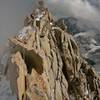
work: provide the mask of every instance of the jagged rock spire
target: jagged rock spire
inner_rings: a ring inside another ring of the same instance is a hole
[[[30,100],[99,100],[100,98],[100,78],[96,73],[94,69],[81,57],[79,48],[76,42],[71,34],[67,33],[67,32],[56,25],[52,23],[50,19],[52,19],[49,11],[45,9],[33,15],[33,18],[29,16],[28,22],[30,23],[20,31],[20,35],[11,39],[10,42],[11,42],[13,47],[11,56],[9,59],[9,64],[8,62],[9,69],[8,74],[10,78],[12,88],[14,93],[18,95],[19,100],[27,100],[28,97],[29,99]],[[44,3],[39,2],[41,3],[39,4],[43,7]],[[12,73],[13,71],[14,75],[12,77]],[[17,68],[14,71],[13,69]],[[16,71],[18,75],[16,75]],[[14,81],[17,80],[17,82]]]

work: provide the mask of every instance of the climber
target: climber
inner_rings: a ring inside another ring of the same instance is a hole
[[[43,0],[39,0],[38,5],[38,7],[35,12],[35,15],[38,21],[39,20],[46,14],[46,8],[44,4]]]
[[[24,26],[27,26],[31,24],[31,18],[26,16],[25,20],[24,21]]]
[[[35,15],[35,11],[33,10],[30,16],[32,20],[33,19],[34,20]]]
[[[37,8],[35,12],[34,20],[36,21],[36,26],[40,28],[40,21],[43,16],[44,16],[42,12],[41,13],[40,9]]]
[[[36,31],[35,27],[34,29],[30,24],[29,26],[25,26],[21,31],[19,31],[18,39],[23,42],[26,43],[29,37],[29,34],[30,32],[35,33]]]
[[[43,16],[38,8],[37,8],[35,12],[35,18],[38,22]]]
[[[60,26],[62,30],[66,31],[67,29],[67,25],[66,27],[65,23],[63,19]]]
[[[32,27],[28,26],[25,26],[21,31],[20,29],[19,33],[18,37],[22,40],[23,38],[27,36],[28,30]]]

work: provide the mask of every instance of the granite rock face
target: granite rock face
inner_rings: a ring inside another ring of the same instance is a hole
[[[17,94],[19,100],[99,100],[100,98],[100,78],[96,73],[95,71],[81,56],[79,48],[76,42],[71,34],[67,33],[65,29],[63,23],[62,25],[62,29],[56,25],[55,26],[55,22],[47,8],[45,8],[43,3],[39,1],[39,7],[35,10],[34,10],[30,16],[25,19],[25,25],[24,27],[18,35],[11,39],[10,40],[11,55],[8,62],[7,66],[8,66],[7,74],[8,78],[10,81],[13,94]]]

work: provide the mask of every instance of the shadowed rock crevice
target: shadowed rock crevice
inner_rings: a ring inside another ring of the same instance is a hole
[[[36,71],[37,72],[39,73],[37,74],[42,74],[43,72],[43,68],[42,64],[43,66],[43,62],[41,58],[41,57],[31,51],[27,52],[25,52],[21,55],[23,55],[23,58],[26,64],[27,68],[29,74],[31,74],[33,67]],[[35,61],[35,59],[36,59],[36,60]]]

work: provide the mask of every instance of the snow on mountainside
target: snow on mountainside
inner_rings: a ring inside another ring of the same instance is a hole
[[[73,17],[69,17],[67,18],[63,18],[59,19],[56,23],[59,27],[63,20],[64,22],[64,23],[67,27],[67,31],[74,35],[74,37],[78,43],[79,44],[82,56],[88,61],[89,61],[90,64],[94,65],[98,72],[99,71],[100,71],[99,65],[100,59],[100,31],[97,29],[90,26],[87,26],[87,24],[83,23],[82,24],[80,20]]]
[[[75,38],[78,42],[79,43],[82,55],[86,58],[88,58],[93,61],[95,62],[95,69],[96,67],[97,71],[100,71],[100,67],[99,69],[100,65],[100,41],[97,40],[97,38],[100,38],[100,36],[97,37],[97,34],[94,33],[94,34],[91,32],[84,32],[82,33],[83,32],[79,33],[73,36],[75,37]]]
[[[94,37],[95,37],[95,34],[92,34],[92,32],[84,32],[82,33],[83,32],[79,33],[73,36],[75,37],[77,41],[79,41],[81,49],[85,51],[86,52],[82,52],[84,56],[85,53],[85,57],[89,57],[89,55],[100,51],[100,46],[96,44],[98,43],[97,42]],[[82,49],[82,47],[83,47],[83,48]]]

